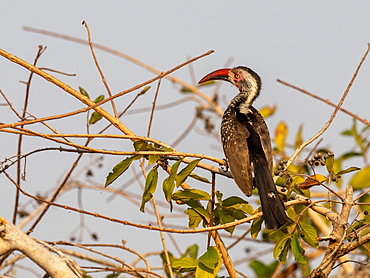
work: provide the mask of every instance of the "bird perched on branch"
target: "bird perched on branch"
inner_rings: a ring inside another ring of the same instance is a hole
[[[222,80],[230,82],[239,89],[239,93],[231,101],[223,114],[221,126],[221,140],[228,165],[235,181],[238,186],[247,196],[251,196],[254,185],[258,188],[265,224],[267,229],[277,229],[290,221],[285,211],[284,204],[279,196],[272,177],[272,151],[270,135],[266,124],[261,114],[252,105],[254,101],[259,95],[261,88],[261,80],[257,73],[249,68],[243,66],[239,66],[234,68],[219,69],[210,73],[201,79],[198,84],[212,80]]]

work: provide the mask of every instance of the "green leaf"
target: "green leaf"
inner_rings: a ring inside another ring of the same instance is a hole
[[[172,166],[170,171],[170,175],[165,179],[164,179],[162,187],[165,197],[166,201],[169,203],[171,202],[171,198],[173,191],[175,187],[175,180],[177,175],[177,171],[179,166],[182,161],[183,160],[177,160]]]
[[[285,235],[277,242],[277,243],[274,249],[273,254],[274,258],[278,258],[279,256],[279,260],[284,263],[286,262],[286,255],[289,248],[290,243],[291,239],[291,235],[289,234]]]
[[[147,177],[144,191],[141,204],[140,211],[144,212],[144,208],[146,203],[152,198],[157,186],[158,176],[158,172],[157,167],[153,167],[153,169],[149,172]]]
[[[221,224],[226,224],[235,221],[235,218],[224,210],[219,208],[218,207],[215,211],[215,215],[217,212],[217,215]],[[235,226],[233,226],[231,227],[225,228],[225,231],[229,232],[231,235],[235,229]]]
[[[101,120],[103,116],[97,112],[95,111],[94,111],[91,116],[89,120],[89,124],[91,125],[94,124],[100,120]],[[104,95],[99,95],[94,101],[94,103],[97,103],[101,101],[105,98]]]
[[[102,119],[103,116],[99,113],[95,111],[94,111],[91,116],[89,120],[89,125],[95,124],[97,122]]]
[[[95,98],[94,103],[97,103],[103,100],[104,100],[105,96],[103,95],[99,95],[99,96]]]
[[[357,167],[350,167],[344,170],[339,171],[337,174],[337,175],[341,175],[349,173],[355,171],[361,170],[361,168]]]
[[[217,200],[220,206],[223,206],[223,202],[222,197],[223,197],[223,193],[219,191],[216,191],[215,196],[216,194]]]
[[[189,223],[188,224],[189,228],[193,229],[197,228],[202,221],[203,219],[194,209],[190,208],[184,211],[188,216]]]
[[[198,254],[198,252],[199,248],[197,244],[194,244],[190,246],[186,249],[185,254],[185,256],[189,256],[193,258],[197,258]]]
[[[219,255],[216,248],[214,246],[210,246],[206,252],[199,258],[199,262],[203,263],[206,267],[213,269],[216,267],[219,261]]]
[[[295,149],[297,149],[303,142],[302,133],[303,129],[303,125],[301,124],[298,129],[295,140]]]
[[[290,242],[290,238],[289,241],[287,243],[287,247],[285,248],[284,248],[279,257],[279,261],[284,264],[287,262],[287,257],[289,249],[288,246],[289,246]]]
[[[155,150],[156,150],[164,152],[174,152],[174,149],[169,147],[163,147],[159,148],[155,148]]]
[[[176,186],[178,186],[182,184],[186,180],[189,175],[194,169],[200,161],[202,159],[196,159],[198,160],[194,160],[191,162],[184,168],[179,172],[176,178]]]
[[[298,184],[305,182],[305,181],[304,177],[300,176],[295,176],[292,178],[292,182],[290,183],[290,187],[292,187]]]
[[[299,225],[301,229],[300,230],[302,234],[301,233],[301,238],[308,244],[315,248],[319,247],[318,246],[318,242],[317,239],[318,237],[316,229],[311,225],[304,223],[300,223]]]
[[[352,130],[348,129],[349,130],[343,130],[345,131],[341,132],[341,135],[346,136],[352,136],[353,134]]]
[[[358,201],[359,203],[363,203],[364,204],[360,205],[360,208],[362,212],[366,211],[369,212],[369,205],[368,207],[367,203],[370,203],[370,195],[368,194],[366,194],[362,196]],[[369,218],[370,216],[368,216],[366,217],[370,220]]]
[[[291,242],[291,246],[292,252],[298,262],[299,263],[303,264],[307,264],[307,260],[305,256],[304,255],[304,250],[302,247],[300,242],[299,242],[297,234],[293,234],[293,236]]]
[[[199,259],[198,267],[196,273],[196,278],[212,278],[216,277],[217,274],[221,267],[222,263],[221,256],[219,252],[215,247],[211,246],[207,249],[207,250]]]
[[[355,141],[360,149],[363,151],[363,144],[364,140],[358,132],[357,129],[357,121],[354,119],[352,128],[353,134]]]
[[[260,217],[256,219],[252,222],[251,231],[251,237],[254,239],[256,239],[258,235],[258,234],[261,230],[261,227],[263,222],[263,218],[261,217]]]
[[[210,198],[209,194],[207,192],[197,189],[187,189],[185,190],[179,190],[172,194],[172,199],[176,201],[186,202],[187,201],[192,200],[196,201],[201,200],[209,200]]]
[[[243,199],[237,196],[233,196],[229,197],[223,200],[222,205],[222,206],[227,207],[228,207],[240,204],[247,204],[247,202]]]
[[[145,141],[135,141],[133,144],[135,151],[143,151],[148,150],[148,148],[149,144]]]
[[[185,87],[181,87],[183,88],[180,88],[180,93],[193,93],[193,91]]]
[[[232,206],[228,206],[227,209],[233,210],[236,211],[240,211],[246,214],[251,215],[254,213],[254,210],[252,206],[248,204],[236,204]]]
[[[273,274],[267,273],[267,267],[263,262],[256,260],[254,260],[250,262],[249,265],[253,270],[255,273],[257,277],[269,277]]]
[[[205,209],[200,202],[191,199],[187,201],[186,200],[186,204],[196,211],[200,216],[204,218],[207,222],[208,223],[210,219],[210,215],[208,211],[206,210]]]
[[[170,278],[170,273],[168,264],[166,256],[164,251],[163,250],[160,254],[161,260],[162,258],[162,263],[164,267],[165,272],[168,278],[169,276]],[[176,259],[171,252],[168,252],[168,255],[171,267],[173,263]]]
[[[155,163],[159,160],[161,156],[159,155],[149,155],[148,158],[148,165],[151,165]]]
[[[252,215],[254,211],[253,207],[250,205],[243,199],[239,197],[233,196],[231,196],[222,201],[222,207],[233,211],[240,211],[249,215]]]
[[[182,273],[191,271],[195,271],[198,265],[198,260],[194,258],[190,257],[182,257],[184,258],[177,259],[172,262],[172,269],[176,272],[178,273]]]
[[[334,175],[333,169],[334,165],[334,154],[330,153],[329,153],[325,161],[327,162],[325,163],[327,171],[332,175]]]
[[[190,177],[199,181],[210,184],[211,183],[207,178],[199,176],[194,173],[190,173],[189,176]]]
[[[212,246],[211,246],[206,250],[208,251],[199,258],[198,268],[197,268],[195,277],[198,278],[215,278],[220,269],[222,265],[222,260],[221,255],[217,248]]]
[[[78,88],[80,93],[90,99],[90,96],[89,95],[85,89],[79,86]]]
[[[272,277],[277,266],[278,262],[279,261],[274,261],[269,265],[267,265],[263,263],[258,260],[254,260],[249,263],[249,266],[252,268],[256,275],[256,277]]]
[[[156,144],[150,144],[150,149],[152,150],[166,152],[172,152],[175,150],[169,147],[163,147]]]
[[[370,184],[370,166],[366,166],[368,167],[364,168],[358,172],[354,175],[353,176],[349,182],[349,183],[355,190],[359,189],[363,189],[369,186]]]
[[[112,172],[110,172],[106,178],[105,187],[106,187],[112,183],[114,181],[121,175],[126,171],[134,159],[135,160],[139,159],[143,156],[139,155],[135,155],[127,158],[121,161],[117,164],[116,164],[112,170]]]
[[[340,158],[335,159],[334,166],[334,167],[333,171],[338,174],[336,175],[342,175],[340,174],[342,167],[342,165],[344,161],[354,157],[362,156],[362,154],[360,153],[355,152],[351,151],[351,152],[344,153],[344,154],[339,157]],[[350,168],[352,168],[351,166]],[[340,187],[340,184],[339,185]]]
[[[216,273],[215,275],[214,270],[207,267],[203,264],[202,263],[198,263],[198,266],[196,271],[195,278],[214,278],[216,277]]]

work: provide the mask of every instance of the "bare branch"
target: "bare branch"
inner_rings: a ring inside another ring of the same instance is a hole
[[[71,259],[66,260],[67,257],[60,257],[53,254],[17,228],[11,223],[0,217],[0,227],[1,231],[0,236],[0,253],[4,254],[10,251],[18,250],[23,253],[48,273],[49,276],[56,278],[74,278],[83,276],[82,272],[78,265]]]
[[[366,51],[356,69],[351,80],[348,85],[334,111],[331,115],[328,121],[320,131],[307,141],[302,144],[298,147],[294,153],[289,159],[286,165],[286,170],[288,167],[293,161],[300,152],[308,145],[314,141],[322,135],[329,127],[333,121],[337,113],[342,105],[352,86],[358,74],[360,69],[368,54],[370,50],[370,44],[368,44],[368,47]]]

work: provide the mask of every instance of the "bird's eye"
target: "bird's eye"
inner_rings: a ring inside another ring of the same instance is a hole
[[[240,77],[240,75],[239,74],[235,74],[234,77],[235,79],[239,79]]]

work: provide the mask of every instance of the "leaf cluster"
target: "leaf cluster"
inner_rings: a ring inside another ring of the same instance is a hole
[[[199,249],[197,245],[193,245],[188,247],[185,253],[178,259],[174,258],[172,254],[170,256],[171,265],[173,270],[176,274],[189,273],[186,277],[193,278],[215,278],[222,265],[222,260],[221,255],[217,247],[211,246],[207,249],[207,251],[198,258],[198,249]],[[161,256],[164,264],[167,262],[165,261],[163,252]],[[167,275],[169,277],[168,272]]]

